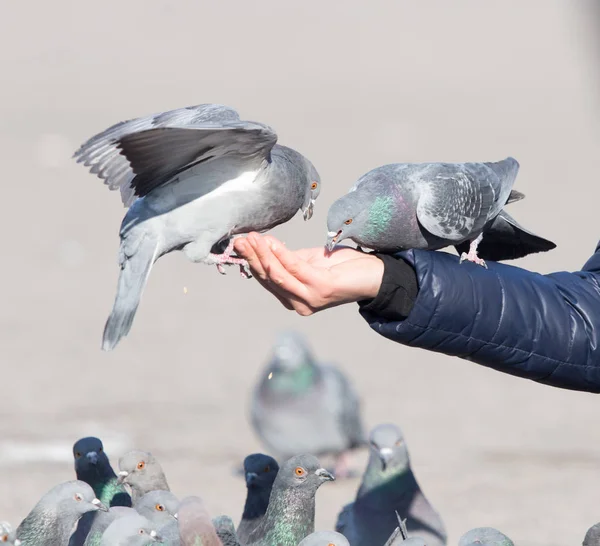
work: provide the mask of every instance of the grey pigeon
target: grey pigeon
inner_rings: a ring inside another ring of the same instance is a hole
[[[157,530],[162,538],[162,543],[166,546],[175,546],[179,544],[178,515],[179,501],[175,495],[168,491],[160,490],[148,492],[135,503],[135,510],[149,520]]]
[[[17,528],[16,537],[22,546],[48,546],[67,545],[74,528],[80,518],[86,513],[101,510],[105,511],[109,510],[97,499],[91,486],[82,481],[70,481],[56,486],[43,496]]]
[[[244,459],[244,471],[246,480],[247,494],[243,512],[241,520],[237,530],[237,535],[241,543],[246,543],[250,534],[257,526],[263,518],[267,509],[273,484],[279,470],[279,466],[275,459],[267,455],[257,453],[249,455]]]
[[[182,250],[191,261],[215,264],[222,273],[224,264],[236,264],[248,268],[244,261],[231,256],[234,236],[252,231],[265,231],[290,220],[300,209],[308,220],[320,191],[320,178],[312,164],[297,151],[277,144],[277,135],[271,128],[260,123],[241,121],[236,110],[222,105],[202,104],[119,123],[90,139],[75,153],[75,157],[103,180],[110,189],[121,189],[123,203],[130,207],[123,220],[120,233],[121,241],[119,259],[121,269],[114,306],[105,327],[102,348],[110,351],[129,331],[152,266],[159,257],[176,250]]]
[[[343,239],[351,239],[360,246],[387,253],[413,248],[434,250],[453,245],[461,252],[461,261],[468,260],[485,266],[484,259],[504,260],[517,258],[529,254],[553,249],[556,245],[525,230],[506,214],[496,223],[496,219],[506,204],[522,199],[524,194],[511,190],[519,169],[519,163],[511,157],[497,163],[457,163],[391,164],[374,169],[360,178],[353,188],[330,207],[328,214],[328,236],[326,247],[330,250]],[[491,227],[490,242],[483,243]]]
[[[396,511],[396,517],[398,521],[398,525],[384,546],[426,546],[425,542],[422,538],[416,537],[409,538],[405,520],[402,520]]]
[[[488,527],[483,527],[470,530],[464,535],[463,535],[459,541],[459,546],[514,546],[513,541],[496,529]]]
[[[441,518],[424,496],[411,469],[407,447],[401,432],[394,424],[385,424],[377,426],[371,433],[369,461],[360,487],[354,502],[344,507],[338,518],[336,530],[345,535],[353,546],[370,546],[374,544],[385,544],[398,525],[396,512],[406,519],[406,524],[410,537],[419,537],[425,540],[427,546],[440,546],[446,544],[446,532]]]
[[[147,493],[152,491],[159,490],[170,491],[167,481],[161,466],[151,453],[137,450],[134,450],[127,453],[119,459],[119,466],[118,481],[127,485],[131,488],[134,507],[136,502]]]
[[[218,537],[220,539],[223,546],[241,546],[242,543],[236,532],[234,522],[229,516],[224,515],[214,518],[212,521]]]
[[[600,523],[597,523],[588,529],[583,541],[582,546],[600,546]]]
[[[121,518],[117,519],[111,523],[103,534],[100,546],[144,546],[160,542],[161,538],[152,524],[148,519],[138,514],[134,514]]]
[[[112,522],[119,518],[138,514],[134,509],[128,507],[118,506],[109,508],[108,512],[97,512],[96,516],[93,520],[85,538],[84,542],[81,542],[81,538],[76,531],[70,538],[69,546],[81,546],[82,543],[85,546],[99,546],[101,542],[103,534]]]
[[[302,540],[297,546],[350,546],[350,544],[346,538],[339,533],[332,531],[319,531],[311,534]]]
[[[303,539],[314,531],[315,503],[315,495],[319,487],[324,483],[336,479],[328,471],[321,467],[317,458],[311,455],[298,455],[288,460],[281,466],[274,483],[267,512],[257,528],[252,532],[247,542],[247,546],[296,546]]]
[[[13,546],[16,536],[15,530],[12,527],[8,522],[0,522],[0,543],[7,546]]]
[[[365,444],[365,437],[360,415],[360,401],[348,378],[335,366],[318,364],[305,339],[297,332],[282,332],[278,336],[274,345],[272,356],[254,392],[251,405],[251,417],[254,428],[261,440],[281,462],[298,453],[311,453],[318,456],[335,455],[337,459],[334,474],[338,477],[346,477],[349,473],[347,451]]]
[[[182,546],[222,546],[222,542],[218,536],[214,526],[201,498],[193,496],[185,498],[181,501],[178,513],[179,530],[181,543]]]

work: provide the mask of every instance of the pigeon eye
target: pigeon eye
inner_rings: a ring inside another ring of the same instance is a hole
[[[302,467],[296,467],[294,472],[296,476],[300,477],[304,476],[306,472],[305,471]]]
[[[395,446],[400,446],[402,444],[402,440],[398,440],[395,442]]]
[[[270,467],[268,464],[264,469],[264,473],[266,473],[270,472]]]
[[[344,222],[346,225],[350,225],[353,221],[353,219],[351,218],[349,219],[348,219]]]
[[[78,493],[77,492],[74,496],[74,498],[77,502],[81,502],[83,499],[82,495]]]
[[[7,542],[8,540],[8,535],[4,534],[6,535],[2,535],[2,537],[0,537],[0,540],[3,542]]]
[[[311,185],[311,189],[314,190],[318,187],[318,186],[317,182],[313,182]]]
[[[101,453],[103,452],[103,448],[101,446],[99,449],[100,454]]]
[[[77,459],[81,458],[82,454],[80,452],[76,452],[75,455],[75,456]]]
[[[138,535],[144,535],[145,533],[144,529],[139,529],[138,533],[140,534]]]
[[[160,512],[163,512],[165,510],[164,506],[160,504],[156,504],[155,507],[156,510]]]
[[[145,467],[146,463],[144,461],[140,461],[139,463],[138,461],[137,468],[139,470],[143,470]]]

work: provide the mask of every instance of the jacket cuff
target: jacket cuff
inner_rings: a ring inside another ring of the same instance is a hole
[[[416,272],[412,265],[402,258],[385,254],[375,253],[377,257],[384,262],[384,271],[381,286],[377,295],[374,299],[359,302],[360,311],[370,313],[394,321],[404,320],[410,313],[416,300],[418,292],[418,284]]]

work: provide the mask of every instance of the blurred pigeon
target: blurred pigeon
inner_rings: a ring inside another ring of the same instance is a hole
[[[117,519],[111,523],[103,534],[100,546],[144,546],[160,542],[161,538],[152,524],[148,519],[138,514],[134,514],[121,518]]]
[[[438,249],[453,245],[461,252],[461,261],[466,260],[486,266],[482,258],[498,260],[511,259],[555,248],[555,244],[526,231],[507,215],[495,224],[496,219],[506,204],[522,199],[524,195],[512,189],[520,165],[512,157],[496,163],[459,163],[391,164],[374,169],[360,178],[353,188],[330,207],[328,214],[328,236],[326,247],[331,251],[335,244],[348,237],[360,246],[391,253],[406,249]],[[490,226],[495,226],[489,243],[481,244]]]
[[[120,265],[121,270],[114,307],[105,327],[102,348],[110,351],[129,331],[153,263],[162,255],[181,249],[191,261],[215,264],[222,273],[224,264],[239,264],[247,272],[247,264],[241,259],[231,257],[234,236],[252,231],[265,231],[289,220],[301,209],[306,220],[311,217],[315,201],[320,191],[320,178],[312,164],[298,152],[277,144],[277,135],[271,128],[260,123],[242,121],[234,109],[221,105],[203,104],[119,123],[90,139],[75,153],[75,157],[103,180],[112,189],[120,189],[124,204],[131,207],[126,214],[121,227]]]
[[[222,543],[217,534],[209,514],[204,505],[203,501],[198,497],[193,496],[185,498],[181,501],[178,513],[179,531],[182,546],[222,546]]]
[[[95,496],[94,492],[90,485],[82,481],[70,481],[56,486],[43,496],[17,528],[16,537],[22,546],[54,546],[69,543],[69,539],[77,522],[85,513],[100,510],[109,510]]]
[[[405,520],[402,520],[396,511],[396,516],[398,523],[398,525],[384,546],[427,546],[424,540],[418,537],[409,538]]]
[[[600,546],[600,523],[598,523],[589,528],[583,541],[582,546]]]
[[[158,462],[151,453],[137,450],[129,452],[120,458],[119,465],[118,481],[127,485],[131,488],[134,507],[136,502],[147,493],[156,490],[170,491],[163,470]]]
[[[335,479],[328,471],[321,467],[317,458],[311,455],[300,455],[291,458],[282,465],[273,484],[269,505],[264,518],[250,536],[246,546],[296,546],[303,539],[314,531],[315,503],[315,495],[318,488],[324,483]]]
[[[350,546],[348,541],[342,534],[332,531],[318,531],[309,535],[300,542],[297,546]]]
[[[419,537],[425,540],[427,546],[441,546],[446,544],[446,531],[439,515],[431,506],[421,491],[410,466],[408,451],[401,432],[394,424],[378,425],[371,433],[369,461],[355,501],[345,507],[339,515],[336,530],[345,535],[353,546],[370,546],[374,544],[385,544],[398,525],[395,511],[405,517],[409,535]]]
[[[77,531],[70,537],[69,546],[99,546],[102,539],[103,534],[111,523],[116,519],[137,514],[135,510],[128,507],[116,506],[111,508],[106,512],[101,511],[96,513],[96,517],[94,518],[88,531],[83,540],[78,533],[80,526],[78,526]]]
[[[304,338],[296,332],[282,332],[276,339],[271,360],[264,371],[252,397],[251,416],[254,429],[265,445],[282,461],[298,453],[312,453],[318,456],[334,454],[337,458],[334,474],[338,477],[346,477],[349,473],[347,451],[364,444],[365,438],[360,416],[360,404],[358,396],[347,378],[338,368],[317,363]]]
[[[273,484],[279,469],[278,463],[272,457],[262,454],[251,454],[244,459],[244,468],[247,490],[247,494],[244,509],[240,523],[237,530],[237,535],[241,543],[246,543],[250,534],[257,526],[263,518],[267,509]]]
[[[8,522],[0,522],[0,543],[7,546],[13,546],[16,536],[15,530],[12,527]]]
[[[175,495],[168,491],[160,490],[148,492],[135,503],[135,510],[149,520],[162,538],[164,546],[174,546],[179,544],[179,534],[177,516],[179,505],[179,501]]]
[[[487,527],[472,529],[460,538],[459,542],[459,546],[514,546],[513,541],[496,529]]]
[[[242,544],[235,529],[235,526],[232,519],[229,516],[223,515],[215,518],[212,521],[218,537],[220,539],[223,546],[239,546]]]

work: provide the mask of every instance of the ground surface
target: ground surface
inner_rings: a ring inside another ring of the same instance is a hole
[[[554,390],[454,359],[399,347],[373,334],[351,306],[306,319],[287,313],[255,283],[186,262],[182,255],[161,259],[153,273],[131,335],[113,354],[99,351],[102,328],[114,296],[118,226],[123,213],[118,197],[69,159],[74,148],[87,137],[121,119],[200,102],[220,102],[236,106],[245,118],[267,122],[278,130],[281,140],[308,155],[323,175],[323,191],[311,223],[298,218],[276,232],[292,247],[324,244],[327,206],[367,170],[390,161],[498,160],[512,154],[522,165],[517,187],[528,196],[509,211],[525,225],[559,243],[556,251],[519,263],[542,272],[579,268],[598,240],[599,85],[593,28],[583,1],[446,2],[250,2],[221,3],[107,0],[99,4],[59,0],[48,3],[8,3],[0,16],[0,132],[2,264],[0,278],[0,517],[17,523],[48,488],[73,476],[69,447],[80,435],[102,436],[114,461],[129,447],[149,448],[162,462],[177,495],[202,494],[214,514],[240,515],[245,487],[231,469],[248,453],[261,448],[245,421],[249,394],[278,328],[293,327],[306,333],[321,358],[339,362],[359,386],[367,424],[396,421],[405,431],[418,479],[447,522],[452,545],[470,527],[492,524],[524,546],[562,546],[579,544],[588,526],[600,520],[600,437],[598,399],[591,395]],[[317,498],[317,528],[332,527],[339,508],[353,497],[357,481],[324,485]]]

